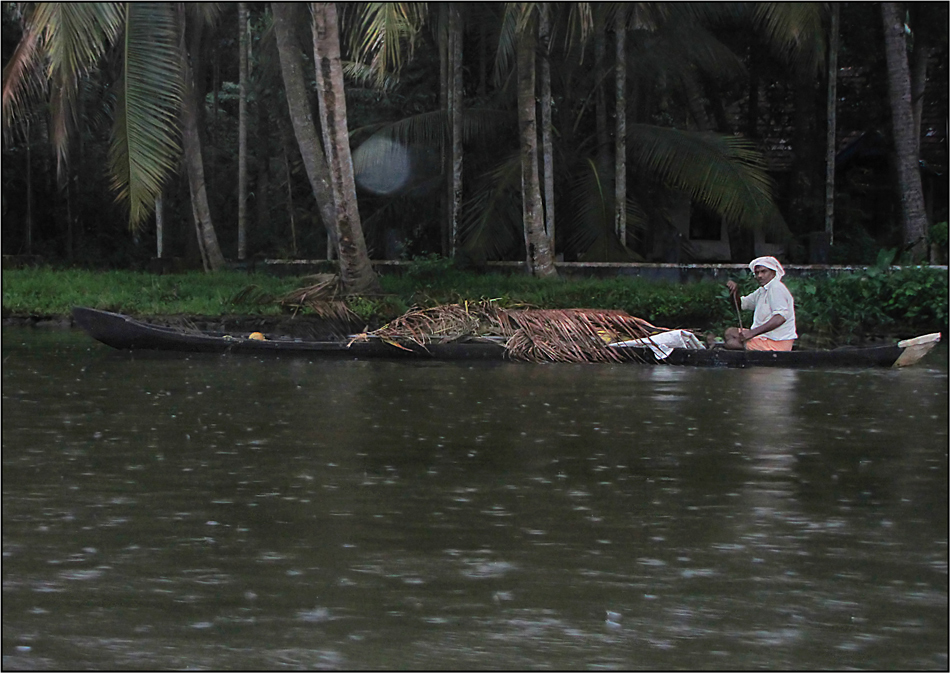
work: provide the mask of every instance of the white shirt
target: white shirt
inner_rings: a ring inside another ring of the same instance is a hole
[[[766,338],[779,341],[797,339],[794,304],[793,298],[787,287],[777,278],[775,278],[749,295],[741,297],[741,308],[747,310],[754,309],[754,314],[752,330],[762,325],[775,315],[780,315],[785,318],[785,322],[777,328],[759,335]]]

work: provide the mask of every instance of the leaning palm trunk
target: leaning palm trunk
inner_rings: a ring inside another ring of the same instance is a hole
[[[522,197],[527,270],[530,274],[541,277],[557,276],[549,240],[544,227],[540,188],[535,87],[535,25],[531,23],[517,37],[518,100],[519,120],[521,133]]]
[[[370,262],[360,220],[347,124],[345,94],[340,49],[337,15],[334,3],[312,3],[313,43],[321,124],[335,204],[339,241],[340,276],[347,292],[354,294],[379,291],[378,280]]]
[[[894,141],[901,196],[904,242],[916,259],[924,256],[927,222],[919,168],[918,143],[913,136],[914,124],[912,108],[909,70],[904,29],[903,14],[897,3],[880,3],[885,32],[885,44]]]
[[[315,127],[310,104],[307,96],[299,48],[294,37],[297,9],[294,3],[271,3],[282,78],[294,132],[310,185],[328,236],[328,258],[337,251],[339,236],[336,219],[336,211],[328,166]]]
[[[225,263],[212,222],[205,178],[198,124],[198,110],[193,75],[186,51],[182,46],[182,72],[184,76],[184,89],[182,101],[182,135],[184,154],[196,231],[205,269],[213,271],[223,268]]]

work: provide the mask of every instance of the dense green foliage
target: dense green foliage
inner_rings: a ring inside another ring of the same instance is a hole
[[[506,307],[524,305],[542,308],[587,308],[620,309],[664,327],[720,331],[736,322],[736,313],[722,284],[708,282],[673,284],[632,278],[545,280],[520,275],[480,274],[457,270],[439,260],[430,258],[410,265],[405,274],[381,276],[384,296],[349,298],[348,306],[368,324],[381,324],[416,306],[491,299]],[[203,316],[276,314],[282,311],[275,302],[255,303],[245,300],[247,287],[256,287],[256,294],[276,297],[308,283],[306,279],[234,272],[155,275],[133,272],[96,272],[34,268],[3,271],[3,310],[5,315],[66,315],[75,304],[139,315],[199,315]],[[879,268],[827,278],[786,278],[786,282],[796,299],[798,325],[801,335],[843,343],[875,334],[909,335],[948,328],[948,272],[924,267],[908,267],[896,269]],[[743,293],[754,289],[754,281],[749,277],[742,279]],[[751,314],[744,315],[744,325],[751,324]]]
[[[769,220],[752,188],[767,174],[759,196],[769,191],[786,224],[769,233],[788,244],[783,261],[807,261],[811,234],[823,231],[826,76],[823,71],[828,3],[553,3],[554,36],[550,54],[554,139],[556,250],[570,260],[686,260],[697,252],[683,239],[718,240],[722,216],[728,220],[732,259],[751,259],[752,233],[739,222]],[[1,178],[3,194],[2,246],[4,254],[37,254],[48,260],[106,268],[138,268],[157,253],[156,230],[150,218],[137,233],[128,230],[128,206],[118,202],[109,178],[111,126],[119,120],[121,44],[154,46],[156,41],[132,32],[91,58],[80,74],[70,115],[68,146],[57,145],[56,96],[39,96],[18,130],[4,139]],[[293,137],[267,3],[251,3],[250,28],[239,27],[235,5],[194,5],[214,19],[186,39],[192,54],[210,211],[224,255],[234,259],[237,247],[238,34],[248,33],[251,41],[248,93],[248,256],[316,258],[325,256],[327,238]],[[374,259],[407,259],[426,253],[446,254],[445,165],[447,107],[438,74],[445,66],[443,5],[412,6],[428,15],[400,69],[388,72],[382,89],[351,46],[373,41],[356,14],[366,3],[344,3],[347,114],[355,152],[384,136],[404,144],[412,168],[391,191],[375,189],[365,173],[357,196],[366,237]],[[518,134],[505,3],[458,3],[465,15],[462,45],[464,154],[459,256],[473,259],[522,259],[524,251],[517,165]],[[834,244],[828,255],[831,262],[872,264],[880,248],[902,246],[899,193],[893,173],[886,71],[879,3],[841,3],[837,133],[839,150]],[[922,89],[921,160],[931,218],[941,222],[947,215],[946,156],[947,80],[946,7],[935,2],[909,5],[910,57],[928,56]],[[614,231],[612,144],[614,56],[610,14],[635,10],[626,23],[628,238],[621,242]],[[163,183],[164,255],[200,261],[187,180],[182,170]],[[40,3],[2,3],[3,66],[14,60],[28,14]],[[573,20],[585,6],[597,28],[582,40]],[[300,21],[300,52],[310,57],[312,42],[306,15]],[[160,85],[173,79],[162,75],[149,58],[140,64]],[[138,3],[137,12],[167,10],[162,3]],[[310,91],[316,86],[312,62],[303,67]],[[103,3],[83,3],[71,15],[90,12]],[[674,229],[687,212],[689,237]],[[55,161],[57,146],[69,161]]]
[[[927,268],[910,267],[897,270],[873,268],[862,274],[847,274],[818,281],[814,280],[791,279],[786,283],[796,299],[796,313],[799,324],[816,333],[838,338],[845,336],[877,332],[905,332],[913,326],[918,326],[946,331],[948,322],[948,281],[946,272],[936,272]]]

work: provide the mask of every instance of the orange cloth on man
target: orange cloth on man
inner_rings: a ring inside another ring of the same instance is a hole
[[[758,336],[748,340],[744,344],[746,350],[753,351],[791,351],[795,340],[794,339],[786,340],[775,340],[767,338],[763,336]]]

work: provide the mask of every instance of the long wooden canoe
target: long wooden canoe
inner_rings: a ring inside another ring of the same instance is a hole
[[[503,360],[508,358],[503,339],[491,337],[468,337],[447,342],[422,345],[406,342],[395,343],[376,337],[321,341],[279,336],[255,339],[246,334],[189,330],[146,323],[122,314],[77,306],[73,311],[73,321],[93,338],[113,348],[125,350],[158,350],[203,353],[291,354],[361,358],[405,358],[447,360]],[[846,347],[830,350],[794,350],[790,352],[764,352],[675,348],[664,360],[658,360],[649,348],[637,347],[618,348],[629,361],[656,364],[715,367],[741,367],[762,366],[804,368],[815,367],[876,367],[907,366],[920,360],[941,338],[937,332],[890,345],[866,347]]]

